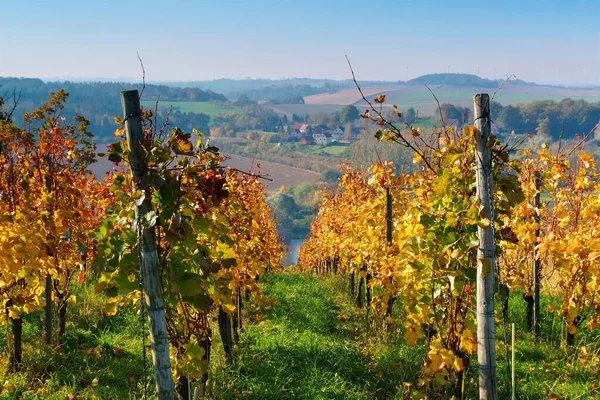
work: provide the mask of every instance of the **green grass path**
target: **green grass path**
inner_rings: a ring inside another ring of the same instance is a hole
[[[326,287],[327,282],[308,275],[283,273],[266,277],[262,283],[264,294],[275,301],[272,305],[261,306],[259,312],[263,320],[250,325],[242,335],[237,351],[237,357],[228,380],[225,376],[215,377],[218,382],[228,381],[228,387],[215,390],[216,398],[230,398],[243,397],[261,399],[350,399],[393,398],[398,380],[394,376],[387,379],[377,368],[377,363],[366,354],[360,342],[355,340],[356,329],[352,321],[342,322],[348,316],[341,314],[343,305],[336,303],[334,291]]]

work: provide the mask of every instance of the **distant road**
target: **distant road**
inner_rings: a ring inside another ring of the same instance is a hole
[[[316,182],[320,180],[320,174],[314,172],[267,161],[257,160],[252,160],[251,158],[234,155],[225,155],[230,158],[224,162],[224,166],[232,167],[245,172],[258,174],[274,181],[270,181],[262,179],[261,182],[266,186],[266,190],[270,192],[278,190],[282,186],[293,186],[307,182]],[[107,171],[112,170],[112,163],[105,159],[99,159],[98,162],[91,166],[91,169],[98,179],[103,179]],[[258,163],[260,167],[255,166]]]

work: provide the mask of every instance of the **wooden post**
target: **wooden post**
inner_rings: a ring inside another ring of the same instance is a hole
[[[511,396],[512,400],[515,400],[516,395],[515,380],[515,336],[516,338],[515,331],[515,325],[516,324],[512,323],[512,338],[511,342],[512,350],[511,374]]]
[[[233,346],[232,327],[232,321],[230,316],[224,311],[222,307],[219,307],[218,318],[218,322],[219,330],[221,337],[226,357],[226,361],[229,365],[233,362],[232,350]]]
[[[537,228],[535,229],[536,243],[534,246],[534,252],[533,256],[534,260],[533,276],[534,290],[534,336],[535,340],[539,340],[541,327],[540,322],[540,262],[537,244],[540,234],[540,199],[541,175],[539,171],[535,171],[535,181],[536,193],[534,197],[534,219],[537,224]]]
[[[52,318],[52,278],[50,274],[47,274],[45,278],[45,297],[46,301],[45,310],[45,330],[46,335],[45,339],[47,344],[52,344],[52,335],[53,331]]]
[[[388,186],[386,189],[386,241],[388,245],[392,245],[392,198],[391,194],[390,189]]]
[[[157,246],[154,227],[143,226],[137,226],[138,233],[140,272],[144,290],[148,319],[153,362],[156,383],[157,397],[161,400],[171,400],[175,397],[170,363],[168,338],[167,333]],[[121,100],[125,123],[126,135],[129,152],[128,157],[133,179],[134,191],[140,190],[147,194],[141,205],[135,207],[136,221],[144,221],[149,213],[153,211],[150,199],[149,187],[144,178],[147,174],[147,165],[145,152],[142,145],[144,139],[141,121],[139,96],[137,90],[121,91]]]
[[[393,231],[392,218],[392,199],[391,192],[389,186],[386,189],[386,241],[388,246],[392,246],[392,235]],[[387,303],[386,312],[386,318],[392,316],[393,308],[393,304],[395,300],[395,296],[390,296]],[[390,283],[392,283],[392,279],[390,277]],[[387,323],[386,322],[386,327],[390,328],[389,327]]]
[[[477,94],[474,98],[474,113],[476,133],[476,178],[477,194],[482,206],[481,217],[488,220],[487,225],[481,223],[478,227],[479,246],[478,251],[477,282],[477,331],[479,375],[479,392],[481,400],[497,400],[497,394],[494,312],[494,276],[495,252],[494,231],[492,166],[491,149],[487,147],[487,140],[491,133],[490,120],[490,103],[488,94]]]
[[[45,307],[45,331],[46,335],[45,339],[47,344],[51,344],[52,342],[53,327],[52,316],[52,306],[53,302],[52,298],[53,286],[52,278],[50,274],[47,274],[45,278],[45,298],[46,302]],[[46,188],[49,195],[52,190],[52,178],[49,173],[45,178]],[[48,255],[52,256],[50,246],[47,246]],[[51,168],[50,161],[48,158],[46,161]]]

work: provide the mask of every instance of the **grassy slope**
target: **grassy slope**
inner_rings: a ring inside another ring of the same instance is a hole
[[[353,306],[345,293],[345,283],[338,277],[323,279],[306,275],[287,273],[264,278],[262,285],[266,295],[275,299],[274,304],[253,309],[250,313],[255,320],[242,335],[232,373],[224,374],[222,366],[216,365],[213,392],[218,399],[233,399],[241,396],[258,399],[298,398],[303,399],[403,399],[408,384],[416,381],[425,351],[423,344],[413,347],[405,345],[400,331],[388,342],[377,339],[384,336],[381,330],[366,323],[365,311]],[[510,297],[510,313],[508,322],[515,322],[517,327],[516,377],[519,399],[600,399],[600,393],[597,386],[600,379],[598,337],[587,333],[582,334],[577,345],[571,349],[560,348],[560,324],[547,312],[542,313],[542,321],[546,321],[540,344],[535,344],[525,325],[525,304],[518,293]],[[510,398],[510,376],[507,372],[502,324],[497,324],[497,368],[500,399]],[[468,399],[477,397],[477,362],[475,353],[469,366],[466,383],[466,394]],[[450,398],[449,393],[430,392],[431,398]],[[542,303],[545,311],[548,301],[547,297]]]
[[[389,398],[396,390],[396,385],[402,385],[404,374],[403,368],[394,368],[391,360],[384,357],[380,361],[373,358],[366,343],[355,339],[361,337],[361,330],[358,325],[347,321],[350,317],[343,304],[337,302],[332,292],[323,281],[307,275],[285,273],[267,277],[262,284],[266,295],[275,298],[274,305],[260,307],[265,319],[251,324],[242,336],[235,364],[231,374],[227,377],[221,373],[215,377],[218,383],[213,392],[220,394],[214,398],[233,399],[242,394],[249,398],[262,399],[296,398],[301,399],[352,399]],[[394,364],[412,357],[405,352],[397,352]]]
[[[401,331],[391,335],[389,342],[382,341],[381,321],[369,326],[364,309],[357,309],[346,296],[346,283],[339,277],[323,278],[300,274],[285,273],[261,277],[261,285],[267,298],[273,299],[262,305],[248,303],[243,331],[232,368],[225,367],[217,326],[213,326],[213,353],[211,365],[210,399],[231,399],[243,397],[259,399],[402,399],[408,383],[415,382],[425,353],[424,344],[413,347],[405,345]],[[5,383],[0,389],[0,399],[110,399],[142,398],[141,336],[139,315],[128,309],[112,317],[103,317],[102,308],[106,299],[88,286],[83,307],[84,285],[74,284],[79,303],[70,312],[63,348],[44,346],[43,341],[43,314],[39,312],[29,315],[24,326],[24,371],[9,374],[6,335],[0,335],[0,373]],[[600,399],[600,353],[598,332],[581,331],[577,345],[571,348],[561,347],[561,323],[547,311],[549,297],[542,298],[542,341],[535,345],[525,326],[525,304],[520,294],[512,294],[508,323],[515,322],[517,327],[517,353],[516,374],[519,399]],[[509,398],[510,392],[501,324],[497,324],[497,344],[499,399]],[[474,354],[469,366],[466,383],[467,398],[477,398],[477,362]],[[148,357],[149,395],[153,392],[151,361]],[[450,398],[439,392],[431,394],[433,398]]]

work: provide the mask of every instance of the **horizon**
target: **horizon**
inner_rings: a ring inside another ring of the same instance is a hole
[[[295,77],[314,79],[341,80],[352,79],[345,57],[350,58],[358,81],[403,81],[434,73],[465,73],[497,81],[514,74],[518,79],[543,85],[572,86],[600,86],[600,34],[594,27],[600,15],[600,9],[593,0],[572,0],[567,6],[559,0],[533,1],[523,5],[517,0],[509,0],[501,4],[489,4],[483,9],[474,0],[463,0],[449,4],[434,0],[420,2],[406,1],[380,3],[367,8],[359,1],[304,2],[257,0],[250,6],[238,0],[192,2],[183,0],[175,1],[167,7],[157,0],[124,3],[111,0],[99,4],[69,0],[51,1],[32,0],[8,4],[3,11],[6,21],[0,28],[5,44],[0,50],[0,76],[40,78],[45,81],[92,81],[97,80],[141,82],[142,71],[137,56],[138,51],[144,63],[147,82],[193,82],[223,79],[264,79],[279,80]]]

